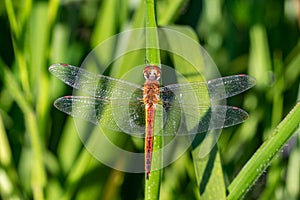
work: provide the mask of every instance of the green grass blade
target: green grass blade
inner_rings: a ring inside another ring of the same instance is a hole
[[[287,59],[286,60],[286,68],[284,76],[285,76],[285,82],[286,80],[285,86],[286,88],[290,88],[293,83],[297,82],[297,79],[299,82],[300,70],[300,66],[299,68],[300,62],[300,41],[299,41],[296,46],[289,55]]]
[[[16,36],[17,38],[20,34],[20,27],[18,26],[16,16],[14,10],[13,5],[11,0],[5,0],[5,4],[8,16],[9,21],[10,23],[10,27],[12,31]]]
[[[201,197],[202,198],[206,200],[214,200],[216,199],[221,200],[225,200],[226,198],[226,192],[224,178],[222,169],[222,165],[219,154],[217,144],[211,151],[208,155],[203,158],[199,159],[199,153],[196,149],[192,152],[195,171],[195,172],[197,179],[198,190]]]
[[[300,119],[300,101],[296,105],[285,118],[277,127],[272,134],[261,146],[252,157],[233,181],[228,188],[229,191],[228,200],[233,200],[242,198],[259,177],[270,164],[272,160],[299,127]]]
[[[265,26],[261,25],[256,25],[251,28],[250,32],[250,36],[251,46],[250,51],[249,66],[251,66],[251,68],[249,68],[249,73],[255,77],[257,81],[257,88],[261,89],[267,87],[270,82],[270,80],[266,78],[268,75],[269,71],[271,71],[271,61],[269,53],[268,42],[267,34],[265,28]]]
[[[161,63],[160,58],[159,45],[157,32],[156,27],[157,26],[156,24],[155,5],[154,6],[155,2],[154,0],[146,0],[146,13],[145,17],[146,37],[146,47],[155,47],[153,48],[146,48],[146,58],[148,62],[149,65],[153,65],[160,66]]]
[[[160,67],[160,56],[157,31],[156,26],[155,4],[155,0],[145,0],[146,11],[145,20],[146,36],[146,59],[148,65],[155,65]],[[150,172],[149,180],[145,180],[145,199],[159,199],[160,188],[161,176],[162,171],[160,167],[161,163],[162,155],[159,150],[161,149],[162,141],[162,137],[156,136],[158,134],[156,130],[161,130],[154,128],[154,136],[153,152],[152,163],[152,169],[154,166],[158,166],[158,170]],[[163,112],[158,108],[156,112]],[[155,123],[155,128],[157,123],[158,121],[156,118]],[[147,48],[148,46],[153,48]]]
[[[18,182],[17,174],[16,170],[12,162],[13,160],[12,154],[12,150],[8,140],[7,133],[4,126],[3,121],[1,114],[0,115],[0,178],[0,198],[7,199],[20,199],[22,198],[21,191],[19,191],[17,185],[21,183]]]
[[[10,146],[6,134],[2,119],[1,114],[0,115],[0,156],[1,154],[0,160],[1,166],[6,166],[10,164],[11,164],[12,158],[12,154]]]
[[[289,196],[291,199],[295,199],[296,200],[298,196],[299,198],[300,193],[300,189],[299,191],[300,185],[300,135],[298,130],[298,134],[295,138],[296,142],[297,140],[298,146],[291,152],[290,156],[289,163],[287,170],[287,180],[286,185]]]
[[[99,13],[97,19],[94,31],[92,37],[91,42],[92,40],[92,46],[95,46],[102,42],[109,37],[110,37],[115,34],[116,34],[117,28],[116,24],[117,24],[118,15],[115,13],[118,8],[118,4],[122,3],[118,0],[104,0],[106,1],[102,1],[103,5],[98,13]],[[112,53],[113,49],[110,49],[109,52]]]
[[[30,99],[32,98],[30,90],[29,75],[28,69],[26,63],[26,49],[25,51],[26,46],[24,45],[22,41],[24,40],[28,33],[23,31],[25,23],[26,23],[28,13],[30,13],[31,9],[31,1],[27,1],[22,9],[17,10],[16,12],[14,9],[13,1],[7,0],[5,2],[5,3],[9,21],[11,30],[11,37],[13,45],[13,50],[16,58],[18,69],[19,67],[19,74],[21,81],[22,86],[24,90],[25,97]]]
[[[184,75],[187,80],[191,82],[196,81],[205,81],[203,74],[201,74],[205,69],[204,64],[208,64],[212,65],[214,63],[204,63],[204,60],[208,60],[202,52],[199,44],[197,41],[197,35],[190,27],[172,26],[167,27],[177,31],[181,34],[175,34],[179,38],[175,38],[170,39],[169,44],[171,47],[171,49],[179,49],[184,54],[179,56],[174,54],[172,57],[176,71]],[[196,177],[191,178],[196,178],[197,182],[197,189],[200,196],[204,199],[226,199],[225,191],[225,187],[224,178],[222,170],[222,166],[218,149],[216,146],[212,149],[211,153],[203,158],[199,158],[202,149],[203,149],[201,144],[194,146],[192,153],[195,175]],[[207,90],[206,93],[203,91],[200,98],[209,98]],[[199,134],[199,138],[203,135]],[[206,106],[209,108],[209,105]],[[207,95],[206,97],[203,95]]]
[[[164,2],[165,1],[158,2],[158,24],[159,26],[163,26],[171,24],[173,24],[176,18],[179,14],[180,8],[181,10],[183,6],[187,1],[185,0],[170,0],[172,1]],[[165,6],[160,4],[166,4]]]
[[[46,183],[46,175],[43,162],[42,153],[42,148],[41,135],[39,134],[38,123],[36,116],[34,112],[26,100],[24,100],[22,91],[19,88],[17,83],[14,78],[12,74],[8,69],[4,68],[4,82],[8,90],[23,112],[26,126],[29,136],[34,155],[32,172],[31,176],[31,180],[32,188],[35,199],[43,199],[43,189]]]

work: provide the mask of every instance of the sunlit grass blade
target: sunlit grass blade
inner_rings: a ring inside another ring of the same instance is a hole
[[[21,183],[18,182],[16,169],[14,167],[12,161],[12,150],[7,137],[7,133],[4,126],[1,114],[0,115],[0,167],[0,197],[10,199],[16,198],[21,199],[21,195],[16,186]]]
[[[14,10],[12,1],[10,0],[5,0],[5,4],[8,16],[8,17],[10,24],[11,29],[14,34],[15,34],[18,38],[20,34],[20,28],[18,24],[17,23],[16,15]]]
[[[43,152],[42,147],[41,135],[39,133],[38,122],[35,114],[26,100],[24,100],[22,91],[20,90],[18,85],[10,71],[4,67],[4,82],[10,93],[21,109],[24,115],[25,122],[28,132],[34,156],[33,164],[33,168],[31,176],[31,182],[35,198],[39,199],[43,199],[43,189],[46,183],[46,175],[42,155]]]
[[[243,168],[238,175],[233,181],[228,188],[229,191],[228,200],[241,199],[255,182],[258,178],[270,164],[272,160],[299,127],[300,119],[300,101],[296,105],[285,118],[277,127],[265,142],[261,146]]]
[[[293,138],[297,144],[297,145],[292,151],[290,155],[289,160],[287,171],[287,180],[286,184],[288,193],[288,197],[289,197],[296,200],[299,196],[300,194],[300,189],[299,191],[300,185],[300,132],[298,129],[298,134]]]
[[[7,134],[4,127],[1,115],[0,113],[0,156],[1,154],[0,160],[1,166],[6,166],[10,164],[11,164],[12,158],[12,154],[11,149],[9,144],[8,139],[6,135]]]
[[[94,29],[91,41],[92,42],[92,46],[94,47],[105,40],[106,39],[112,36],[117,33],[117,29],[120,24],[121,26],[120,22],[121,18],[118,18],[124,14],[125,10],[120,8],[126,8],[127,1],[117,0],[106,0],[101,3],[103,4],[98,13],[95,29]],[[110,48],[112,49],[107,49],[107,53],[102,55],[104,56],[100,59],[104,59],[104,63],[107,59],[110,59],[110,57],[113,52],[113,47]],[[116,11],[120,13],[116,14]]]
[[[300,40],[295,47],[289,55],[286,60],[286,66],[285,75],[285,80],[286,82],[285,87],[288,88],[294,83],[298,81],[299,83],[300,71],[300,50]]]
[[[174,23],[175,20],[178,15],[180,10],[187,1],[185,0],[170,0],[172,1],[168,1],[167,3],[163,1],[159,1],[158,4],[158,22],[157,22],[159,26],[163,26]]]
[[[263,88],[268,86],[270,82],[270,77],[268,73],[271,71],[271,62],[269,52],[268,44],[268,40],[265,28],[263,25],[254,25],[250,31],[250,35],[251,45],[250,51],[249,66],[251,66],[249,69],[250,75],[253,75],[257,80],[257,87],[259,88]]]

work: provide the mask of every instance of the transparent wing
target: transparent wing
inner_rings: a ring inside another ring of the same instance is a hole
[[[170,96],[169,95],[170,91],[171,91],[181,97],[187,96],[189,97],[193,96],[197,96],[199,102],[206,104],[208,100],[214,101],[227,98],[236,95],[245,91],[252,87],[256,84],[256,80],[250,76],[241,74],[242,75],[236,75],[210,80],[206,83],[207,82],[195,82],[179,84],[172,84],[161,88],[162,93],[162,97],[165,101],[169,101]],[[205,97],[207,97],[207,89],[209,92],[209,99]]]
[[[54,102],[55,107],[61,111],[76,118],[82,119],[105,128],[116,131],[128,133],[133,135],[144,136],[144,109],[141,102],[138,104],[134,104],[130,106],[120,103],[118,107],[114,107],[114,105],[111,101],[104,99],[82,96],[65,96],[58,99]],[[126,112],[124,117],[124,113],[122,113],[122,109]]]
[[[131,98],[131,93],[138,89],[142,90],[142,87],[138,85],[118,79],[97,74],[91,73],[85,70],[71,65],[65,64],[54,64],[49,67],[49,71],[53,74],[58,78],[68,85],[76,89],[79,89],[90,95],[103,99],[112,99],[116,98],[121,99],[119,98],[126,99]]]
[[[129,115],[126,117],[118,112],[115,112],[111,102],[104,99],[81,96],[66,96],[58,99],[54,102],[55,107],[69,115],[74,116],[72,117],[82,119],[111,130],[122,132],[132,135],[143,137],[145,125],[144,116],[144,108],[141,101],[138,105],[135,101],[131,106],[119,104],[118,110],[127,109]],[[164,130],[163,135],[167,136],[170,135],[184,135],[201,133],[213,129],[219,129],[235,125],[243,122],[248,118],[248,114],[243,110],[236,107],[216,105],[208,109],[205,107],[192,108],[195,110],[202,112],[204,114],[199,121],[196,117],[195,113],[185,113],[183,114],[179,107],[173,107],[171,112],[164,112],[164,116],[156,116],[158,117],[162,117],[164,121]],[[187,120],[195,122],[193,129],[187,129],[186,119]],[[211,124],[212,117],[212,113],[214,113],[214,121],[219,120],[220,123]],[[226,113],[225,121],[223,116]],[[120,122],[118,117],[122,117]]]
[[[247,113],[241,109],[235,107],[216,105],[213,102],[218,100],[227,98],[235,95],[247,90],[255,85],[255,79],[247,75],[235,75],[233,76],[224,77],[204,82],[197,82],[178,84],[169,85],[161,88],[161,96],[165,111],[164,118],[166,130],[170,129],[171,131],[166,132],[171,132],[177,130],[177,134],[195,134],[207,131],[213,129],[219,129],[241,123],[248,117]]]
[[[224,99],[241,93],[251,88],[256,84],[256,80],[252,77],[247,75],[241,74],[237,75],[236,75],[224,77],[216,79],[210,80],[207,82],[210,98],[213,102],[220,99]],[[225,89],[225,93],[223,92],[223,88]]]
[[[236,125],[241,123],[245,121],[248,117],[247,112],[237,107],[231,106],[219,105],[215,105],[209,108],[205,106],[194,108],[195,112],[189,112],[190,113],[180,111],[176,109],[172,109],[172,111],[165,114],[164,118],[164,135],[190,135],[205,132],[209,130],[216,129],[220,129]],[[196,112],[200,112],[200,115]]]

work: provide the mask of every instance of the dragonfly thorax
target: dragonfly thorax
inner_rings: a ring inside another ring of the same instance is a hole
[[[147,80],[159,80],[161,75],[161,69],[159,67],[155,66],[146,66],[144,70],[144,78]]]
[[[144,83],[143,97],[143,101],[145,105],[149,104],[150,105],[157,104],[159,102],[160,96],[159,98],[160,87],[159,82],[156,80],[146,80],[145,85]]]

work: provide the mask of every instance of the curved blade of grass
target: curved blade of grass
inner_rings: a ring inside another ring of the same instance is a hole
[[[296,105],[285,118],[277,127],[273,132],[271,136],[265,141],[248,162],[243,168],[236,178],[233,181],[228,188],[229,194],[227,198],[229,200],[241,199],[251,187],[259,177],[270,164],[271,161],[299,127],[300,119],[300,101]]]
[[[19,37],[20,33],[20,27],[18,26],[16,17],[12,2],[13,1],[7,0],[5,0],[5,4],[8,16],[9,21],[10,23],[10,25],[12,32],[17,36],[15,37]]]
[[[16,11],[15,11],[13,6],[12,1],[8,0],[5,3],[6,8],[10,25],[12,32],[12,37],[11,37],[13,45],[13,50],[16,58],[16,62],[20,72],[19,74],[22,86],[24,90],[24,94],[26,98],[32,98],[30,90],[29,78],[28,73],[29,75],[28,69],[26,64],[26,60],[24,50],[23,48],[24,44],[23,45],[21,41],[25,38],[22,38],[23,35],[21,33],[22,29],[21,31],[23,25],[19,22],[23,19],[17,19],[16,15]],[[28,12],[23,9],[19,9],[21,11],[26,12]],[[26,6],[26,9],[28,9],[28,6]]]

